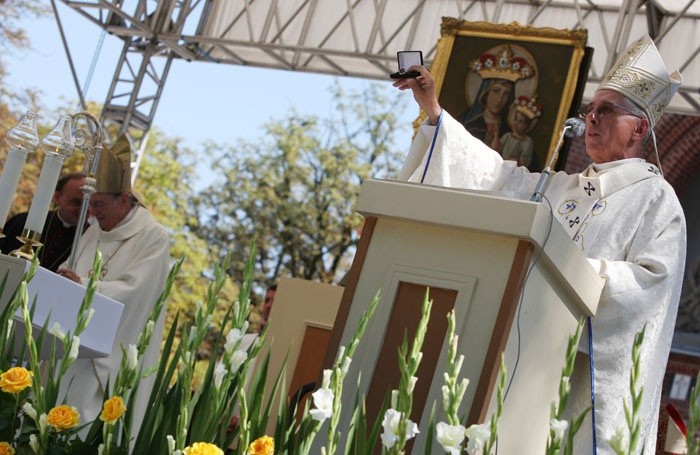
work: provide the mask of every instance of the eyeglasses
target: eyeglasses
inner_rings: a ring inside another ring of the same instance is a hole
[[[109,196],[111,196],[113,200],[109,201],[105,201],[99,200],[92,201],[92,199],[89,203],[89,206],[93,209],[98,209],[98,210],[102,208],[109,202],[110,202],[114,203],[118,197],[120,195],[118,194],[114,195],[110,194]]]
[[[592,103],[582,105],[577,112],[581,118],[586,118],[591,112],[595,111],[596,117],[602,117],[614,115],[631,115],[637,118],[641,118],[643,116],[629,109],[618,104],[608,102],[604,102],[597,106]]]

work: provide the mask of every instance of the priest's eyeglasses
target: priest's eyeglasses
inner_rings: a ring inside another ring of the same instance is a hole
[[[582,105],[577,112],[581,118],[587,118],[591,113],[595,111],[596,117],[602,117],[616,115],[631,115],[638,118],[643,118],[643,116],[638,113],[618,104],[606,102],[596,105],[592,103]]]

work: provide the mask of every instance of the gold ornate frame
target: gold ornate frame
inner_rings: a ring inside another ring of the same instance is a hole
[[[541,114],[529,132],[533,140],[538,170],[544,167],[551,157],[563,124],[572,107],[576,93],[580,70],[586,50],[587,30],[563,30],[523,26],[517,23],[505,24],[496,24],[485,22],[470,22],[444,17],[441,24],[441,36],[437,45],[436,56],[431,67],[431,72],[435,79],[437,94],[443,108],[457,119],[470,105],[469,64],[482,54],[505,44],[520,51],[529,60],[534,60],[535,75],[531,79],[514,82],[515,97],[522,95],[532,96],[536,92],[538,101],[542,107]]]

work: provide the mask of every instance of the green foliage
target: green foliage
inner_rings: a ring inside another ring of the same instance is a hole
[[[363,221],[354,209],[361,182],[372,175],[379,177],[391,176],[398,167],[399,157],[392,149],[397,127],[396,109],[399,98],[388,99],[378,85],[369,85],[363,93],[347,96],[336,86],[334,106],[337,117],[323,121],[314,116],[304,116],[291,112],[285,119],[268,124],[262,139],[254,142],[242,142],[234,146],[209,145],[208,154],[223,174],[201,192],[197,200],[199,224],[192,228],[212,246],[232,254],[232,273],[240,273],[245,256],[245,246],[255,234],[259,248],[254,280],[261,288],[283,275],[325,282],[337,281],[347,269],[359,236],[357,231]],[[235,281],[240,281],[240,275],[234,275]]]
[[[5,86],[2,82],[6,73],[5,62],[3,58],[5,55],[26,49],[30,46],[30,41],[26,34],[26,31],[19,26],[19,22],[24,18],[29,17],[39,17],[49,13],[49,9],[45,2],[41,0],[4,0],[0,2],[0,102],[4,103],[4,99],[11,101],[18,99],[18,96],[6,90]],[[3,123],[3,109],[0,109],[0,124]],[[0,132],[1,138],[5,136],[0,125]]]
[[[207,244],[198,233],[186,227],[195,224],[195,215],[192,205],[196,159],[195,151],[181,145],[181,139],[167,137],[153,130],[149,136],[144,155],[139,169],[134,191],[147,206],[156,220],[168,229],[171,240],[171,257],[186,257],[177,276],[170,297],[165,328],[166,334],[178,313],[184,326],[189,326],[195,316],[194,311],[199,301],[206,291],[212,272],[208,256],[209,252]],[[229,281],[225,281],[212,314],[212,321],[205,335],[205,342],[199,355],[208,360],[213,354],[213,344],[221,333],[217,329],[237,296],[239,290]],[[197,377],[201,372],[198,368],[193,374]]]
[[[643,395],[643,386],[639,386],[641,364],[640,363],[641,347],[644,340],[644,336],[646,328],[646,323],[641,331],[635,334],[632,350],[632,366],[630,372],[630,400],[625,399],[623,402],[625,415],[626,429],[616,428],[616,434],[608,441],[613,451],[618,455],[629,455],[637,453],[639,444],[644,444],[640,440],[642,423],[639,416]]]
[[[573,417],[568,421],[564,420],[571,388],[570,382],[573,372],[578,349],[579,342],[585,319],[580,319],[575,332],[569,337],[565,357],[565,365],[562,369],[559,386],[558,404],[553,401],[551,411],[550,431],[546,449],[546,455],[555,455],[561,453],[562,447],[566,455],[573,455],[573,440],[590,408],[587,408],[578,415]],[[554,425],[558,425],[559,429],[555,428]]]

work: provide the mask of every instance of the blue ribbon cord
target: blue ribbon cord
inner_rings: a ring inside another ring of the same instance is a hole
[[[424,181],[432,156],[432,155],[441,124],[444,110],[441,110],[437,123],[436,128],[431,144],[427,161],[421,178],[420,183],[424,183]]]
[[[593,455],[597,455],[596,419],[595,421],[595,391],[594,368],[593,336],[591,317],[587,317],[588,321],[589,349],[589,361],[590,377],[591,399],[592,434],[593,451]]]

